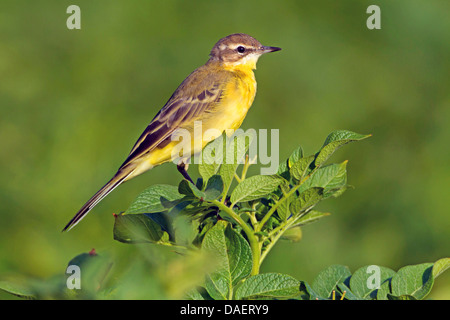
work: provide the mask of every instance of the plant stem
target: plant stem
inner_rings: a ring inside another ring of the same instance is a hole
[[[262,219],[256,231],[261,231],[266,222],[267,222],[274,212],[276,211],[280,204],[284,202],[290,196],[295,193],[304,182],[312,176],[319,167],[320,166],[317,166],[303,179],[298,184],[291,188],[291,190],[287,193],[282,192],[284,196],[277,202],[275,203]]]
[[[263,260],[264,260],[268,253],[279,239],[281,237],[282,233],[283,232],[280,232],[275,235],[275,236],[271,241],[266,247],[266,248],[262,254],[260,258],[260,259],[259,263],[262,264]]]
[[[280,204],[284,202],[290,196],[295,193],[297,189],[302,185],[300,184],[295,186],[294,186],[290,191],[277,202],[275,203],[262,219],[258,226],[258,230],[256,231],[261,231],[264,225],[269,219],[275,211],[276,211]]]
[[[254,230],[257,228],[258,222],[254,212],[250,214],[250,220],[253,226]]]
[[[246,156],[245,161],[242,172],[240,180],[242,181],[243,180],[246,178],[246,174],[248,169],[250,165],[249,156],[248,154],[244,155]]]
[[[290,227],[294,223],[299,219],[291,219],[285,222],[281,225],[276,228],[269,234],[270,242],[266,247],[265,251],[261,255],[259,264],[261,264],[269,252],[282,235],[284,231]],[[283,192],[283,197],[279,201],[275,203],[263,218],[258,226],[256,231],[260,231],[264,225],[282,202],[283,202],[297,190],[319,167],[315,167],[310,174],[300,181],[298,185],[294,186],[288,193]]]
[[[281,225],[275,229],[269,234],[270,242],[266,247],[265,251],[262,254],[260,258],[260,264],[262,264],[263,260],[264,260],[268,253],[279,239],[281,237],[285,230],[289,228],[295,220],[296,219],[292,219],[292,221],[288,221]]]
[[[255,235],[253,230],[249,226],[238,214],[236,214],[232,208],[227,206],[221,202],[216,200],[210,202],[217,206],[226,213],[239,224],[245,233],[249,242],[252,253],[252,258],[253,264],[252,268],[251,275],[255,275],[259,273],[260,260],[261,254],[261,246],[256,235]]]

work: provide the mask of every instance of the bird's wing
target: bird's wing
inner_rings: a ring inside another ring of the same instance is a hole
[[[66,226],[63,230],[69,230],[79,222],[93,207],[113,190],[130,176],[139,164],[136,160],[140,158],[158,147],[162,147],[166,144],[170,142],[171,135],[176,129],[181,128],[188,127],[196,121],[204,118],[206,114],[214,112],[218,103],[222,98],[228,80],[230,80],[230,74],[226,72],[218,70],[211,73],[201,67],[195,71],[187,78],[183,82],[174,93],[167,103],[158,113],[148,126],[135,144],[127,158],[113,178],[94,195],[78,212]]]
[[[171,134],[177,129],[193,123],[196,119],[201,119],[203,113],[213,111],[216,104],[221,100],[224,88],[223,82],[214,75],[208,77],[191,74],[179,87],[165,105],[158,113],[150,123],[135,144],[127,158],[120,168],[124,167],[143,156],[157,147],[161,147],[170,141]]]

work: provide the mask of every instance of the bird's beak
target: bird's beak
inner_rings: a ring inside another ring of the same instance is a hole
[[[282,49],[278,47],[264,46],[263,46],[259,49],[261,50],[261,54],[262,54],[278,51]]]

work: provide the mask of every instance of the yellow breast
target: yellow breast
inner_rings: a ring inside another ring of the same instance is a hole
[[[240,127],[255,98],[257,86],[253,71],[249,68],[242,67],[232,69],[234,77],[227,83],[221,102],[220,111],[221,115],[216,122],[219,130],[233,129],[234,130]]]
[[[228,129],[236,130],[240,127],[252,104],[256,94],[256,82],[252,69],[243,65],[238,68],[234,67],[228,78],[223,80],[225,81],[222,95],[220,100],[214,108],[214,112],[202,115],[196,121],[196,123],[201,122],[199,131],[198,126],[193,123],[183,127],[191,133],[191,145],[190,149],[192,154],[200,152],[206,145],[210,141],[216,138]],[[154,166],[170,160],[172,155],[172,151],[176,147],[178,142],[172,142],[163,148],[152,151],[147,160],[150,165]]]

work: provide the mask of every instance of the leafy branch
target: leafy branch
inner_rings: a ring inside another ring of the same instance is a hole
[[[370,136],[339,129],[329,134],[319,151],[310,155],[305,155],[301,146],[294,150],[285,162],[281,163],[276,174],[247,176],[252,162],[249,156],[250,137],[239,135],[228,138],[224,135],[210,143],[204,149],[198,169],[201,177],[194,183],[183,179],[178,186],[164,185],[153,185],[138,195],[125,212],[115,216],[114,239],[125,244],[153,244],[166,246],[179,253],[191,264],[210,267],[202,273],[202,281],[196,285],[190,282],[180,287],[181,282],[189,278],[180,271],[173,281],[158,283],[163,288],[179,288],[177,294],[190,299],[344,299],[352,300],[369,299],[423,299],[428,295],[436,278],[450,266],[450,258],[441,259],[436,262],[404,267],[396,272],[388,268],[379,266],[364,266],[353,273],[345,266],[333,265],[320,272],[311,285],[287,275],[276,273],[260,273],[260,266],[279,240],[299,241],[302,236],[302,227],[330,214],[313,209],[322,201],[339,196],[348,189],[347,178],[347,162],[326,164],[336,150],[346,144],[366,139]],[[82,284],[89,289],[76,295],[66,289],[61,293],[61,282],[57,282],[56,296],[90,298],[102,293],[102,297],[117,297],[118,290],[108,289],[105,279],[110,269],[110,263],[87,254],[74,258],[86,270],[92,270],[90,284]],[[0,282],[0,288],[21,297],[38,298],[43,296],[39,286],[20,286],[10,282]],[[176,270],[190,269],[177,264]],[[239,164],[242,164],[242,172],[238,173]],[[144,273],[141,278],[150,278]]]

